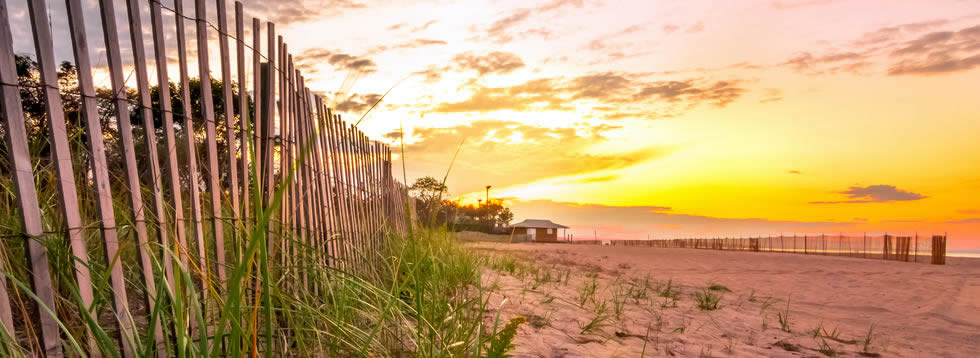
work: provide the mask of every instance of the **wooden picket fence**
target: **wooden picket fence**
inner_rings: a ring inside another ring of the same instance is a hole
[[[637,246],[663,248],[687,248],[738,251],[791,253],[812,255],[839,256],[880,259],[907,262],[928,262],[918,256],[929,256],[932,264],[945,264],[946,250],[946,235],[935,235],[930,238],[920,237],[918,235],[897,237],[887,234],[879,236],[848,236],[840,235],[803,235],[730,238],[692,238],[637,240],[576,240],[571,243],[588,245]]]
[[[105,251],[92,258],[109,262],[118,257],[121,242],[138,242],[138,265],[145,288],[147,312],[152,312],[159,296],[153,269],[154,262],[162,262],[168,284],[173,285],[176,265],[164,250],[174,253],[182,265],[200,265],[199,290],[206,313],[211,292],[205,284],[217,282],[216,295],[225,293],[226,269],[238,263],[243,233],[255,233],[257,224],[268,218],[276,224],[265,228],[270,249],[283,266],[295,271],[286,289],[301,291],[311,284],[305,269],[311,262],[345,270],[371,264],[372,253],[381,251],[385,233],[409,231],[412,215],[405,202],[405,186],[393,178],[391,147],[370,139],[327,107],[322,97],[311,92],[281,36],[277,37],[274,23],[267,23],[264,39],[260,19],[252,19],[251,41],[246,41],[242,3],[234,2],[234,30],[229,30],[226,2],[219,0],[213,5],[197,0],[193,17],[186,13],[181,0],[175,0],[172,9],[155,0],[125,0],[138,97],[134,103],[125,96],[126,80],[113,0],[99,0],[101,19],[84,19],[81,0],[66,1],[81,102],[80,116],[86,127],[91,169],[74,171],[58,81],[46,0],[27,1],[41,83],[43,87],[50,145],[58,183],[59,213],[41,212],[19,88],[7,2],[0,0],[0,92],[8,155],[23,226],[30,283],[39,303],[52,310],[34,309],[32,317],[14,318],[8,293],[14,286],[0,274],[0,322],[11,336],[25,337],[25,321],[30,320],[42,352],[51,358],[64,355],[54,309],[58,293],[53,284],[47,248],[37,239],[49,234],[42,229],[43,215],[61,215],[65,227],[56,234],[68,238],[82,305],[92,307],[93,295],[88,254],[82,232],[97,226]],[[171,100],[167,46],[163,12],[170,11],[176,20],[176,52],[179,62],[180,114],[192,114],[184,20],[195,22],[200,87],[199,118],[186,118],[182,127],[186,140],[178,144]],[[102,23],[116,128],[102,128],[85,27],[94,21]],[[141,332],[133,323],[123,265],[111,265],[112,308],[119,326],[123,356],[134,356],[136,349],[124,338],[139,334],[153,337],[158,346],[166,343],[159,324],[153,332]],[[125,164],[126,187],[110,187],[103,130],[118,130]],[[209,34],[218,36],[222,98],[212,99]],[[133,230],[118,230],[112,192],[128,192]],[[158,148],[153,120],[144,120],[142,146],[137,147],[130,110],[131,106],[145,118],[162,117],[163,148]],[[99,222],[83,222],[78,201],[79,190],[94,190],[96,195]],[[140,7],[148,5],[154,59],[146,58]],[[222,101],[227,150],[219,152],[215,100]],[[152,104],[148,67],[155,64],[159,105]],[[205,125],[204,149],[198,147],[194,124]],[[229,161],[227,180],[219,180],[219,161]],[[237,73],[233,79],[229,40],[235,45]],[[76,176],[90,176],[91,187],[76,187]],[[206,9],[217,9],[217,25],[207,20]],[[299,245],[316,248],[314,257],[302,255]],[[250,57],[253,83],[246,82],[246,68]],[[199,149],[207,152],[201,170],[197,158]],[[189,159],[183,160],[177,155],[179,146]],[[233,90],[237,85],[239,95],[235,104]],[[138,168],[138,162],[148,163],[149,168]],[[88,341],[92,353],[98,349]],[[179,174],[192,178],[182,181]]]

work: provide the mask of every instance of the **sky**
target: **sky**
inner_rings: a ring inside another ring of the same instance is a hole
[[[576,237],[624,238],[842,233],[949,234],[952,249],[980,249],[980,0],[896,1],[793,0],[735,1],[618,1],[614,0],[434,1],[285,0],[245,2],[246,38],[251,38],[251,17],[273,21],[314,92],[324,95],[347,121],[357,122],[368,135],[403,150],[407,179],[446,176],[451,198],[473,203],[491,185],[490,196],[507,200],[517,219],[549,219],[569,226]],[[8,0],[17,52],[32,53],[25,0]],[[72,55],[63,2],[49,2],[57,57],[68,60]],[[105,67],[97,0],[85,0],[95,63]],[[172,77],[176,78],[173,14],[164,11]],[[129,38],[124,0],[115,1],[121,40]],[[140,2],[147,53],[151,55],[148,1]],[[196,76],[196,42],[190,41],[191,76]],[[217,54],[217,36],[211,30],[209,48]],[[370,106],[388,91],[387,97],[365,116]],[[213,74],[218,74],[217,56],[210,56]],[[217,22],[213,1],[206,17]],[[189,39],[195,39],[193,23],[187,22]],[[193,1],[185,1],[185,11],[193,15]]]

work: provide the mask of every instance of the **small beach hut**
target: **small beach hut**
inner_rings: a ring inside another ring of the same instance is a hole
[[[567,226],[554,223],[549,220],[532,219],[528,219],[521,222],[507,226],[511,229],[511,235],[512,239],[516,235],[526,235],[528,242],[558,242],[558,229],[567,229]]]

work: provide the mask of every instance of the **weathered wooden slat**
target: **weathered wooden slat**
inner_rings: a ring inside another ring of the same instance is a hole
[[[268,78],[269,82],[267,88],[271,93],[263,93],[263,98],[267,101],[263,105],[264,110],[263,127],[262,131],[263,137],[262,151],[263,155],[262,159],[263,163],[263,181],[265,193],[265,201],[269,206],[275,191],[275,184],[273,176],[274,163],[273,165],[274,151],[275,129],[274,125],[275,119],[276,95],[276,52],[277,54],[276,41],[275,24],[271,22],[267,22],[268,50],[267,58],[268,68]],[[270,224],[267,234],[272,233],[272,228]],[[272,238],[270,237],[268,241],[271,249]]]
[[[307,185],[307,196],[309,203],[309,225],[308,250],[307,275],[309,275],[311,270],[315,265],[317,255],[315,250],[319,228],[319,224],[317,214],[319,205],[316,194],[317,189],[315,167],[313,158],[315,154],[315,146],[310,124],[309,97],[305,87],[305,79],[300,75],[298,93],[300,97],[301,119],[303,130],[302,134],[305,139],[306,156],[304,157],[304,161],[308,180]]]
[[[376,152],[377,186],[378,184],[377,192],[378,208],[380,217],[379,218],[380,229],[383,235],[388,234],[388,216],[385,210],[385,191],[386,185],[384,167],[384,159],[383,155],[386,145],[377,141]],[[379,249],[383,249],[386,238],[384,236],[379,243]]]
[[[128,17],[130,24],[130,37],[133,51],[138,93],[139,104],[143,120],[145,146],[147,151],[147,161],[150,166],[150,189],[153,194],[155,225],[159,245],[164,245],[169,238],[166,222],[161,184],[161,178],[157,148],[155,128],[149,86],[141,20],[138,0],[127,0]],[[151,255],[154,251],[150,246],[149,241],[141,242],[138,249],[145,286],[148,314],[152,314],[157,303],[156,284],[153,271],[153,263],[154,259]],[[161,324],[156,324],[154,328],[154,338],[159,350],[163,350],[166,343],[164,338]],[[165,351],[158,354],[165,355]]]
[[[362,178],[364,211],[365,211],[364,221],[365,231],[365,247],[369,254],[374,250],[374,239],[375,231],[373,225],[373,214],[371,188],[370,163],[370,153],[367,138],[362,132],[358,130],[358,138],[360,149],[361,174]],[[370,264],[371,255],[365,255]]]
[[[86,133],[88,137],[92,169],[92,175],[95,188],[103,241],[118,243],[118,235],[116,226],[101,123],[91,70],[88,42],[85,27],[83,11],[80,0],[67,0],[67,9],[75,62],[77,70],[77,77],[81,106],[79,113],[86,124]],[[94,315],[92,283],[86,260],[78,259],[75,263],[75,272],[83,309]],[[88,256],[82,241],[82,245],[72,244],[73,255],[80,258]],[[93,335],[89,333],[86,338],[89,350],[96,353],[98,347]],[[107,257],[107,262],[112,259]]]
[[[146,226],[143,199],[141,193],[141,184],[139,178],[128,105],[124,92],[125,86],[122,69],[122,61],[115,20],[115,12],[114,5],[109,0],[100,0],[100,6],[106,47],[107,61],[109,65],[110,75],[118,124],[125,161],[132,210],[137,242],[140,246],[149,241]],[[116,265],[111,273],[114,296],[115,304],[120,323],[123,333],[122,338],[124,355],[132,356],[134,352],[132,345],[132,320],[129,316],[121,265]],[[106,246],[107,257],[115,257],[118,247],[112,247]],[[123,315],[118,311],[124,311],[128,312]]]
[[[196,0],[196,26],[200,88],[200,97],[201,113],[205,122],[206,136],[206,143],[208,150],[208,191],[210,195],[212,225],[215,244],[215,261],[218,278],[217,286],[219,294],[226,291],[225,256],[221,201],[221,186],[218,174],[219,169],[218,162],[217,135],[213,104],[209,59],[208,36],[208,27],[206,15],[206,0]],[[210,266],[210,263],[203,263],[202,266]]]
[[[333,189],[330,177],[330,170],[328,165],[329,155],[324,124],[327,113],[321,96],[316,96],[316,104],[318,111],[316,119],[316,124],[320,149],[321,170],[322,170],[321,176],[323,184],[322,194],[326,203],[324,214],[324,219],[327,224],[327,228],[324,234],[324,264],[328,267],[333,267],[333,258],[335,254],[333,244],[331,239],[336,226],[333,215],[334,200],[331,194]]]
[[[337,150],[335,144],[336,135],[333,129],[333,118],[332,111],[328,108],[322,121],[323,130],[325,134],[325,141],[328,153],[328,164],[330,187],[329,195],[334,204],[330,213],[334,223],[330,236],[330,242],[333,249],[332,254],[332,267],[340,269],[343,258],[343,253],[341,240],[343,227],[343,223],[340,219],[341,206],[337,165],[336,166]]]
[[[386,225],[386,215],[384,211],[384,190],[383,160],[382,155],[384,144],[380,142],[375,142],[375,148],[376,192],[376,209],[379,215],[378,219],[379,231],[380,239],[378,243],[378,249],[381,250],[386,239],[383,235],[385,235],[387,231],[385,227]]]
[[[298,69],[295,73],[296,83],[297,87],[298,85],[296,103],[297,107],[297,125],[300,150],[302,155],[300,169],[302,180],[301,192],[302,202],[302,218],[303,224],[301,228],[301,236],[304,247],[300,256],[301,261],[299,268],[300,279],[302,283],[302,290],[309,290],[309,284],[308,267],[311,261],[309,247],[314,232],[312,213],[313,211],[311,197],[312,192],[311,179],[309,168],[309,138],[307,134],[305,112],[303,108],[304,99],[302,97],[302,81]]]
[[[307,97],[308,129],[310,133],[311,146],[310,157],[310,164],[312,168],[314,186],[313,199],[316,203],[315,208],[315,221],[317,224],[317,229],[314,243],[315,263],[317,270],[322,270],[323,262],[325,256],[323,247],[325,240],[325,233],[327,229],[327,224],[324,215],[327,204],[323,197],[324,189],[322,178],[322,169],[320,165],[320,159],[319,132],[316,126],[316,118],[318,114],[316,110],[316,95],[310,92],[309,88],[305,88],[304,90]],[[318,292],[316,287],[314,287],[314,292]]]
[[[286,141],[287,167],[288,173],[293,176],[289,186],[288,204],[290,216],[289,225],[290,233],[288,242],[286,260],[290,276],[295,278],[295,272],[298,262],[297,256],[300,252],[295,241],[300,238],[302,221],[302,212],[298,209],[301,195],[299,188],[301,179],[298,175],[296,162],[298,153],[296,134],[298,130],[295,92],[295,81],[293,75],[293,68],[292,55],[287,55],[286,76],[284,83],[285,90],[283,94],[287,110],[286,123],[286,133],[284,137]],[[289,287],[294,293],[298,293],[295,281],[289,280]]]
[[[374,237],[374,250],[378,253],[383,237],[383,227],[381,206],[380,183],[380,159],[378,155],[380,150],[380,143],[376,142],[370,142],[371,164],[372,182],[371,180],[372,188],[371,192],[372,198],[372,204],[374,215],[373,225]]]
[[[288,96],[287,77],[285,71],[280,70],[276,72],[279,76],[279,90],[280,96],[279,107],[280,111],[279,126],[279,176],[278,182],[282,185],[286,185],[286,179],[288,176],[288,133],[289,129],[288,110]],[[290,210],[291,193],[290,186],[286,186],[282,198],[282,203],[279,214],[280,214],[279,235],[280,239],[279,246],[279,261],[281,269],[281,276],[288,268],[289,254],[287,254],[289,247],[289,241],[286,235],[290,224],[290,217],[292,213]],[[282,40],[282,35],[279,38],[279,62],[283,68],[286,64],[285,60],[288,47]]]
[[[230,193],[231,211],[231,235],[233,242],[237,242],[239,236],[237,228],[240,224],[239,208],[238,176],[234,109],[234,99],[228,40],[227,10],[225,0],[216,0],[219,38],[219,51],[221,59],[222,93],[223,97],[224,117],[229,172],[228,173],[228,183],[227,187]],[[240,92],[240,97],[245,95]]]
[[[376,143],[369,140],[368,136],[364,136],[366,147],[367,158],[366,162],[368,163],[367,169],[368,175],[369,201],[369,205],[371,213],[371,244],[372,252],[377,252],[380,234],[380,230],[378,206],[377,185],[376,151]]]
[[[331,186],[329,179],[329,170],[326,165],[327,155],[327,151],[325,140],[325,133],[323,129],[323,125],[326,112],[323,103],[322,97],[316,95],[314,103],[317,109],[317,113],[315,125],[317,136],[316,137],[318,152],[317,158],[320,175],[319,176],[321,188],[318,192],[324,205],[321,213],[322,219],[325,224],[325,228],[322,233],[321,244],[322,254],[321,265],[328,266],[331,264],[330,259],[333,253],[330,244],[330,234],[335,225],[331,216],[333,201],[330,196]]]
[[[329,241],[333,249],[331,260],[332,267],[337,268],[341,268],[340,263],[342,259],[342,254],[340,238],[342,235],[342,222],[339,220],[340,214],[339,190],[336,161],[336,149],[334,141],[336,135],[333,130],[333,122],[331,110],[327,109],[321,124],[325,135],[324,139],[328,153],[328,159],[327,164],[329,172],[330,189],[328,194],[334,203],[330,215],[334,223],[330,235]]]
[[[292,113],[291,123],[295,129],[291,134],[295,150],[293,170],[295,175],[293,184],[295,193],[293,200],[294,210],[296,214],[295,235],[294,240],[298,241],[295,245],[293,263],[293,273],[296,279],[300,279],[302,275],[300,269],[305,261],[303,257],[305,250],[299,243],[305,242],[307,221],[306,212],[306,197],[303,171],[302,152],[303,154],[301,131],[300,114],[298,98],[296,91],[296,79],[294,69],[291,63],[288,69],[290,73],[289,79],[290,105]],[[302,285],[295,285],[293,289],[298,292],[303,290]]]
[[[267,28],[268,44],[266,62],[261,69],[263,78],[262,82],[263,87],[260,99],[263,103],[261,115],[262,138],[261,155],[260,159],[262,163],[260,175],[262,179],[263,201],[266,212],[273,207],[272,199],[275,191],[273,155],[274,151],[274,123],[276,115],[276,83],[275,66],[276,46],[275,25],[268,21]],[[269,223],[266,228],[265,237],[266,250],[271,255],[275,246],[274,224],[275,213],[268,212]],[[262,269],[262,273],[271,280],[271,259]]]
[[[237,73],[239,89],[239,116],[240,132],[239,136],[242,178],[241,177],[242,200],[242,225],[246,234],[249,228],[252,209],[250,205],[251,201],[249,188],[250,180],[249,164],[251,156],[249,144],[252,120],[249,115],[248,100],[248,94],[246,86],[245,45],[243,4],[239,1],[235,1],[236,38],[236,51]],[[239,261],[244,250],[245,242],[239,242],[236,248]]]
[[[332,137],[333,149],[333,156],[331,161],[334,167],[334,179],[336,191],[340,208],[337,213],[340,224],[338,242],[340,246],[340,256],[346,268],[350,260],[351,249],[349,213],[350,209],[346,185],[345,166],[343,162],[344,154],[341,142],[344,138],[343,134],[340,130],[339,117],[331,113],[328,118],[329,129]]]
[[[183,123],[186,138],[189,185],[189,195],[191,199],[192,217],[196,241],[198,248],[198,256],[200,267],[200,292],[203,302],[207,302],[208,296],[207,282],[209,281],[210,271],[207,264],[208,260],[206,254],[200,197],[196,138],[191,107],[190,87],[189,83],[186,42],[183,13],[182,0],[174,0],[177,39],[178,57],[180,75]],[[197,320],[189,319],[191,331],[196,331]],[[187,246],[181,249],[187,255]],[[206,318],[206,308],[203,312]]]
[[[356,127],[352,126],[354,145],[355,174],[358,187],[358,194],[360,213],[360,218],[359,218],[361,230],[362,260],[366,261],[368,251],[370,247],[369,212],[368,200],[367,196],[365,170],[366,169],[364,148],[363,135]]]
[[[318,270],[322,270],[324,265],[325,249],[325,238],[328,225],[324,215],[326,211],[327,203],[324,196],[324,187],[322,175],[320,144],[319,138],[320,134],[316,126],[317,106],[316,96],[312,94],[309,88],[306,88],[306,93],[308,97],[308,107],[310,128],[313,145],[311,161],[314,168],[315,175],[314,180],[316,186],[316,190],[313,194],[317,203],[316,217],[318,225],[318,229],[315,250]],[[315,286],[314,292],[319,292]]]
[[[351,172],[352,170],[350,158],[351,154],[350,141],[351,135],[345,124],[339,115],[337,115],[338,129],[341,134],[340,148],[341,160],[343,167],[345,198],[347,205],[347,218],[348,226],[347,241],[349,250],[348,255],[348,259],[352,267],[356,266],[358,250],[356,218],[356,203],[354,199],[356,188],[352,179]]]
[[[262,155],[263,151],[262,117],[263,109],[265,105],[261,99],[264,98],[262,93],[261,56],[261,28],[259,19],[253,18],[252,28],[253,54],[252,58],[253,62],[253,74],[254,86],[253,91],[254,111],[255,117],[253,120],[252,130],[253,134],[252,145],[254,149],[252,157],[252,163],[255,186],[254,187],[256,198],[264,198],[263,191],[263,180],[262,173],[263,159]],[[258,220],[259,209],[264,208],[261,199],[252,204],[255,208],[254,213],[254,220]]]
[[[361,253],[359,256],[364,266],[368,247],[367,209],[365,195],[363,152],[361,141],[361,132],[351,124],[350,129],[352,135],[353,161],[355,182],[357,186],[356,196],[357,195],[359,232]]]
[[[151,24],[153,36],[154,50],[157,68],[160,110],[163,121],[164,133],[166,144],[166,151],[169,185],[171,196],[171,203],[174,209],[174,228],[179,246],[186,247],[186,232],[183,208],[183,201],[181,197],[180,178],[178,167],[177,142],[175,137],[170,89],[169,84],[168,66],[162,64],[168,64],[165,40],[165,35],[162,20],[161,4],[157,1],[150,1]],[[170,289],[174,290],[174,276],[171,255],[164,253],[163,258],[165,273]],[[173,245],[167,245],[177,255],[178,249]]]
[[[355,141],[356,136],[354,127],[345,123],[345,132],[347,137],[346,144],[349,183],[351,196],[353,220],[352,221],[354,228],[353,237],[355,252],[353,258],[359,269],[362,262],[363,255],[363,229],[362,210],[360,194],[360,185],[358,176],[356,144]]]
[[[310,95],[308,90],[305,86],[305,80],[300,76],[300,89],[299,93],[301,97],[302,116],[307,146],[307,153],[305,160],[309,177],[309,183],[310,219],[309,254],[309,260],[306,274],[311,275],[316,265],[319,256],[317,250],[321,228],[320,218],[318,214],[321,207],[317,193],[318,188],[316,177],[315,154],[316,149],[315,140],[311,126]],[[312,293],[318,289],[315,278],[312,282]]]
[[[6,137],[17,194],[17,198],[26,237],[28,263],[31,267],[31,279],[34,291],[44,304],[54,309],[54,295],[46,249],[33,238],[43,235],[40,211],[34,182],[32,161],[28,149],[29,144],[25,124],[25,119],[19,92],[12,38],[6,0],[0,0],[0,83],[0,101],[3,107],[3,121],[6,127]],[[6,287],[6,278],[0,274],[0,319],[9,333],[15,333]],[[41,324],[45,340],[45,353],[60,356],[62,352],[60,345],[47,346],[47,336],[53,336],[56,342],[58,331],[53,318],[39,312]]]

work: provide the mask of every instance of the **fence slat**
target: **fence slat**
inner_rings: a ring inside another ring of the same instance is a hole
[[[259,19],[253,18],[252,28],[253,68],[253,74],[254,86],[253,90],[254,116],[252,127],[253,138],[252,141],[253,152],[252,159],[254,190],[256,199],[260,199],[253,203],[254,219],[258,220],[260,209],[264,207],[261,200],[264,197],[262,189],[263,182],[262,173],[263,159],[262,155],[263,137],[262,131],[263,109],[265,105],[262,100],[263,96],[262,90],[263,90],[261,70],[261,28]]]
[[[115,20],[114,4],[107,0],[100,0],[100,7],[102,15],[103,31],[105,38],[107,61],[109,65],[115,107],[124,155],[134,224],[136,231],[137,244],[141,247],[149,241],[146,227],[144,207],[133,139],[132,128],[127,100],[125,96],[125,84],[122,68],[122,61]],[[134,347],[130,347],[133,335],[126,296],[125,285],[121,265],[115,265],[111,272],[114,300],[122,332],[124,355],[132,356]],[[118,247],[111,247],[106,245],[107,257],[115,257]],[[123,315],[118,311],[127,311]]]
[[[279,71],[280,80],[279,83],[280,90],[279,151],[279,177],[280,185],[286,185],[285,181],[288,176],[290,161],[288,151],[289,153],[288,133],[290,129],[289,114],[290,110],[288,102],[289,92],[286,71]],[[282,203],[280,211],[280,218],[279,233],[280,237],[279,254],[279,262],[281,266],[281,272],[287,272],[289,265],[289,257],[290,241],[287,237],[286,233],[291,224],[291,218],[292,212],[289,204],[292,200],[291,183],[283,191]],[[280,41],[279,45],[280,63],[285,67],[285,58],[288,45]]]
[[[251,203],[249,187],[250,179],[249,163],[251,156],[249,143],[250,139],[249,135],[252,130],[252,122],[248,105],[248,94],[246,86],[245,45],[243,5],[240,1],[235,1],[236,49],[237,74],[239,89],[239,101],[240,151],[242,176],[241,180],[242,198],[242,226],[247,234],[250,224]],[[244,240],[236,245],[238,260],[242,259]]]
[[[333,215],[334,210],[333,207],[337,204],[335,199],[329,194],[333,192],[333,185],[330,179],[330,169],[327,163],[329,159],[326,139],[327,133],[324,126],[327,116],[327,110],[323,103],[323,98],[317,95],[316,100],[317,109],[316,126],[318,135],[317,140],[320,150],[320,155],[317,157],[320,161],[321,179],[323,183],[323,189],[319,190],[327,205],[323,214],[324,219],[327,223],[327,229],[324,233],[323,249],[325,250],[324,255],[324,265],[329,266],[333,266],[333,258],[336,254],[332,244],[332,237],[337,225]]]
[[[45,305],[54,309],[54,294],[50,274],[46,249],[35,239],[43,235],[41,216],[36,190],[34,186],[33,167],[29,152],[29,145],[25,122],[25,118],[20,97],[14,54],[12,46],[13,42],[8,15],[6,0],[1,0],[0,5],[0,52],[0,75],[3,112],[7,132],[6,136],[17,194],[17,199],[21,212],[21,218],[26,235],[27,255],[28,263],[31,267],[31,282],[35,292]],[[61,356],[61,345],[48,346],[48,337],[53,336],[56,342],[58,331],[53,319],[38,310],[45,341],[44,351],[50,355]],[[15,333],[6,286],[6,277],[0,274],[0,300],[0,318],[10,334]]]
[[[162,21],[161,4],[157,1],[150,1],[151,26],[153,35],[154,52],[157,65],[158,85],[158,97],[163,125],[166,147],[166,153],[169,182],[169,189],[171,193],[171,203],[173,207],[174,225],[178,246],[186,248],[186,232],[180,184],[180,175],[178,167],[177,142],[175,136],[169,80],[168,66],[159,66],[168,62],[165,41],[165,35]],[[170,289],[174,289],[174,276],[171,255],[164,252],[163,259],[166,276]],[[165,245],[177,255],[180,251],[173,245]],[[162,238],[163,241],[170,238]]]
[[[267,79],[269,83],[263,85],[270,93],[263,93],[262,98],[267,102],[263,104],[263,112],[262,133],[263,137],[262,152],[263,185],[265,196],[264,202],[268,203],[272,200],[275,185],[273,177],[273,169],[274,135],[274,129],[276,98],[276,82],[274,73],[276,70],[276,45],[275,24],[271,22],[267,22],[267,29],[268,43],[267,52],[268,75]],[[271,226],[268,232],[271,232]]]
[[[101,224],[101,229],[104,242],[111,242],[118,246],[118,240],[107,164],[106,160],[101,119],[98,114],[98,104],[92,76],[87,36],[85,30],[84,11],[79,0],[68,0],[67,7],[69,24],[71,31],[73,54],[77,70],[77,77],[81,106],[79,113],[86,124],[86,133],[89,139],[89,149],[91,153],[92,174]],[[80,297],[85,310],[93,314],[93,294],[91,280],[86,260],[75,260],[75,268]],[[89,332],[86,338],[89,350],[95,352],[98,347],[93,335]],[[72,249],[75,256],[81,258],[80,253],[74,251],[77,246],[73,244]],[[81,245],[81,254],[87,255],[84,245]],[[106,256],[107,263],[112,259]]]
[[[189,195],[191,199],[191,209],[200,267],[199,273],[201,302],[207,302],[209,294],[207,287],[210,273],[207,263],[200,196],[197,155],[196,132],[195,133],[191,106],[190,87],[188,73],[187,53],[182,0],[174,0],[176,26],[181,90],[183,125],[185,132],[189,182]],[[197,320],[190,319],[190,327],[192,331],[197,331]],[[187,247],[183,247],[181,252],[187,252]],[[206,308],[202,313],[206,319]],[[191,270],[190,266],[185,266],[186,270]]]
[[[227,187],[230,193],[231,210],[231,236],[234,244],[239,236],[237,228],[240,224],[239,208],[238,178],[234,108],[234,99],[228,40],[227,10],[225,0],[216,0],[219,38],[219,51],[221,62],[222,91],[228,164],[228,183]],[[219,277],[223,277],[223,268],[219,273]],[[239,95],[244,97],[244,93],[240,90]],[[222,250],[222,257],[226,256]]]
[[[346,224],[343,213],[345,209],[339,172],[338,160],[339,160],[338,148],[336,144],[337,136],[335,129],[335,123],[332,112],[328,109],[326,117],[324,119],[324,125],[326,129],[326,136],[329,152],[329,159],[333,188],[330,194],[335,200],[335,206],[332,214],[337,225],[334,229],[332,241],[335,248],[335,267],[340,268],[342,263],[346,260],[344,240],[344,232],[346,228]]]
[[[219,294],[226,291],[225,257],[221,202],[221,186],[218,177],[218,162],[217,135],[213,104],[208,47],[208,27],[206,15],[206,0],[196,0],[196,28],[200,85],[200,96],[201,114],[205,122],[208,169],[208,191],[210,195],[212,227],[215,245],[215,260],[218,279],[217,285]],[[211,262],[203,262],[201,266],[210,266]]]
[[[302,179],[301,193],[302,199],[302,212],[301,216],[303,221],[301,228],[302,238],[302,242],[305,247],[301,256],[301,272],[302,286],[304,291],[309,289],[309,283],[308,266],[312,264],[312,258],[310,254],[315,230],[313,214],[315,209],[312,199],[313,190],[309,163],[310,149],[310,139],[307,129],[307,122],[302,89],[302,80],[297,70],[295,79],[297,88],[296,106],[297,114],[296,119],[301,156],[301,163],[300,167]]]
[[[136,74],[139,103],[143,120],[144,138],[150,170],[150,189],[153,194],[153,201],[156,233],[159,244],[163,246],[168,234],[161,185],[161,179],[152,105],[150,98],[150,94],[140,12],[137,0],[127,0],[128,17],[130,24],[130,35],[134,58],[134,65]],[[156,283],[154,277],[152,252],[149,241],[139,242],[139,251],[146,290],[147,316],[151,315],[155,308],[157,303]],[[164,349],[165,343],[161,324],[156,324],[154,328],[154,338],[159,349]],[[164,351],[157,354],[165,355]]]
[[[338,124],[341,134],[341,151],[342,161],[344,168],[346,199],[348,203],[348,220],[349,224],[348,241],[350,249],[350,260],[353,267],[357,268],[359,264],[359,226],[356,222],[357,214],[357,205],[356,200],[357,190],[356,183],[353,179],[352,152],[352,137],[351,132],[338,114]]]
[[[320,139],[322,134],[317,125],[318,118],[322,115],[318,106],[319,97],[314,94],[307,87],[306,91],[309,96],[310,130],[313,134],[312,138],[313,142],[313,152],[312,163],[315,168],[316,175],[315,180],[317,188],[316,193],[316,199],[319,204],[317,210],[317,219],[319,226],[316,249],[317,255],[317,263],[322,267],[327,265],[325,258],[327,257],[328,251],[326,247],[329,223],[326,216],[328,210],[329,202],[325,195],[326,189],[323,177],[323,173],[321,145]]]
[[[333,115],[333,128],[335,135],[336,157],[334,160],[337,166],[338,170],[337,174],[343,207],[341,214],[344,225],[341,241],[343,245],[344,261],[345,268],[350,269],[353,265],[354,257],[354,246],[352,220],[353,217],[352,212],[351,192],[347,159],[348,151],[346,147],[347,136],[342,123],[338,115]]]
[[[302,248],[296,245],[296,241],[302,238],[296,235],[300,233],[303,223],[303,214],[300,203],[302,194],[300,189],[301,178],[298,171],[298,159],[299,151],[297,134],[298,130],[295,88],[295,82],[293,71],[292,55],[288,55],[284,95],[286,99],[287,109],[287,145],[288,169],[293,178],[289,185],[290,194],[288,198],[289,212],[293,215],[290,219],[290,227],[293,232],[290,243],[287,261],[292,269],[301,261],[296,257]],[[290,282],[291,289],[298,290],[298,286]]]

